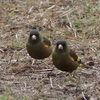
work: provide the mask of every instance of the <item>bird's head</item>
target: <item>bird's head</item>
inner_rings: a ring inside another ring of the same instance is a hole
[[[32,29],[31,33],[30,31],[29,42],[30,40],[33,44],[33,42],[37,42],[41,40],[41,36],[38,30],[36,29]]]
[[[62,40],[61,40],[57,42],[56,45],[56,50],[58,51],[62,51],[63,52],[69,49],[67,44],[66,41]]]

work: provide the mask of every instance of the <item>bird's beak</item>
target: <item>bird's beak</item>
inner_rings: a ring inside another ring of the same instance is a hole
[[[34,35],[32,35],[32,40],[36,40],[36,36]]]
[[[63,49],[63,47],[60,43],[58,46],[58,49]]]

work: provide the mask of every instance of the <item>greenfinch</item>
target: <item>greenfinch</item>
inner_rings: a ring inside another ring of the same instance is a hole
[[[56,46],[52,54],[52,59],[53,63],[55,66],[57,68],[62,71],[70,72],[70,73],[77,69],[77,67],[83,67],[88,68],[88,66],[86,66],[76,54],[73,50],[69,48],[67,42],[63,40],[61,40],[57,42],[56,45]]]
[[[42,59],[46,58],[50,56],[52,52],[52,45],[50,41],[51,40],[49,40],[41,34],[39,30],[35,28],[33,28],[30,33],[27,44],[26,45],[27,51],[30,56],[35,59]]]

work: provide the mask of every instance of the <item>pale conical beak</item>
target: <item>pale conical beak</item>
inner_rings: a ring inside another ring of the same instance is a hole
[[[63,49],[63,47],[60,43],[58,46],[58,49]]]
[[[34,34],[32,37],[32,40],[36,40],[36,36]]]

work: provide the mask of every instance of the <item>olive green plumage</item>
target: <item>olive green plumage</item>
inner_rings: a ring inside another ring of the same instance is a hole
[[[63,41],[58,41],[56,44],[55,50],[53,52],[52,57],[53,63],[57,69],[58,68],[60,70],[68,72],[72,72],[78,68],[76,67],[80,67],[78,66],[82,67],[86,67],[87,69],[87,66],[81,62],[81,59],[77,56],[73,50],[69,48],[66,42],[67,41],[65,41],[61,40]]]
[[[46,58],[50,56],[52,52],[52,44],[51,43],[47,38],[43,37],[37,29],[32,29],[32,31],[30,33],[28,41],[26,47],[29,54],[32,58],[37,59],[42,59]]]

